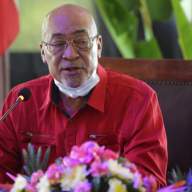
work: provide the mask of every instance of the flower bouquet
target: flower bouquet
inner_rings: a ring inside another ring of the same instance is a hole
[[[126,159],[119,157],[119,155],[108,149],[102,146],[100,147],[96,142],[89,141],[79,146],[74,146],[71,151],[70,155],[59,159],[53,164],[48,167],[47,171],[43,172],[41,169],[33,173],[30,178],[26,178],[26,177],[22,175],[18,175],[15,180],[15,182],[10,192],[146,192],[153,192],[157,191],[155,179],[151,176],[143,178],[139,172],[134,164],[130,162]]]

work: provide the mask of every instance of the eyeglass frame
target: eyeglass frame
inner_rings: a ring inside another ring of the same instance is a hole
[[[93,46],[93,41],[100,36],[98,35],[100,34],[98,34],[94,35],[93,37],[91,37],[88,35],[87,35],[90,45],[88,48],[83,48],[77,47],[75,43],[74,42],[75,39],[66,39],[62,42],[64,43],[65,41],[66,45],[65,47],[65,44],[55,44],[44,41],[41,41],[41,44],[44,44],[51,53],[54,54],[57,52],[50,51],[51,50],[47,47],[49,46],[56,47],[60,45],[62,47],[63,51],[65,51],[69,45],[70,44],[79,51],[86,51],[90,50]]]

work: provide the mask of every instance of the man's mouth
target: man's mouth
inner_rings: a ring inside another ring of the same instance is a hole
[[[77,67],[67,67],[62,70],[69,71],[74,71],[82,69],[83,68]]]
[[[60,71],[66,75],[74,76],[79,75],[82,73],[83,69],[82,67],[65,67],[60,70]]]

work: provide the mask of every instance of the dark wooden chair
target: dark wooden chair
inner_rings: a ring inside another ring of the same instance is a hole
[[[156,90],[158,96],[164,119],[167,134],[168,142],[168,151],[169,155],[168,170],[169,171],[177,166],[183,171],[187,171],[191,167],[192,169],[192,151],[189,150],[192,145],[192,61],[176,60],[150,60],[132,59],[110,58],[101,58],[100,63],[107,68],[110,68],[117,71],[128,74],[137,78],[143,80],[149,84],[152,88]]]

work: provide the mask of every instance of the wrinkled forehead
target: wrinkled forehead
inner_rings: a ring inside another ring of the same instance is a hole
[[[60,12],[49,14],[45,19],[43,23],[42,30],[43,39],[49,39],[56,34],[64,35],[65,36],[80,32],[81,33],[86,33],[90,36],[96,35],[97,33],[97,28],[94,20],[92,16],[89,14],[88,13],[79,11],[80,12],[76,12],[70,11],[72,12],[67,11],[61,12],[60,10]]]

